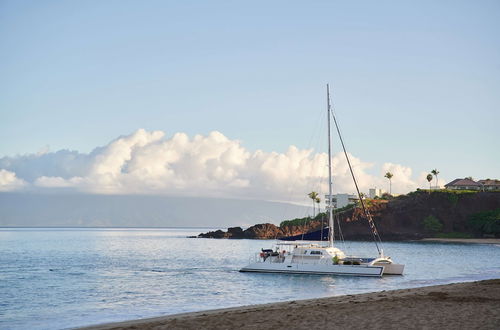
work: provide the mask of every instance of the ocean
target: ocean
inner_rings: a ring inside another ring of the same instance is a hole
[[[186,238],[210,230],[206,228],[163,228],[159,229],[83,228],[0,228],[0,329],[64,329],[109,322],[228,307],[302,299],[325,297],[496,278],[500,277],[500,245],[408,242],[384,242],[384,252],[397,262],[406,264],[404,276],[388,276],[381,278],[367,278],[303,275],[241,273],[237,272],[262,248],[270,248],[274,241],[258,240],[223,240]],[[362,256],[374,256],[377,250],[372,242],[354,242],[346,241],[345,252]]]

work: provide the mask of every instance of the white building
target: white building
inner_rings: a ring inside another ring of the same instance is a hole
[[[378,188],[370,188],[369,191],[369,198],[372,199],[376,197],[381,197],[384,192],[384,191]]]
[[[336,194],[332,196],[332,200],[333,208],[341,208],[346,206],[350,204],[354,204],[359,200],[357,195],[349,194]],[[327,208],[329,205],[329,199],[330,201],[329,195],[325,195],[325,203]]]

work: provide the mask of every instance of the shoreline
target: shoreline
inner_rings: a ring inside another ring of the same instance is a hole
[[[417,242],[428,242],[449,243],[456,243],[477,244],[500,244],[500,238],[424,238],[416,241]]]
[[[255,305],[170,315],[159,317],[96,325],[80,328],[89,330],[132,329],[289,329],[328,329],[363,328],[385,329],[408,328],[431,328],[448,329],[469,328],[496,329],[500,328],[500,315],[497,310],[500,306],[500,278],[497,279],[432,286],[341,296]]]

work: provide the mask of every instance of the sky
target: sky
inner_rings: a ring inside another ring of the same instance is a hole
[[[326,83],[331,84],[333,105],[364,192],[373,186],[389,190],[384,172],[394,172],[392,191],[401,194],[427,185],[426,174],[438,168],[440,185],[459,177],[500,178],[500,19],[500,1],[249,1],[0,1],[0,191],[39,191],[65,189],[101,194],[122,193],[186,195],[296,201],[313,188],[324,192]],[[334,186],[336,192],[354,192],[338,143],[334,140]]]

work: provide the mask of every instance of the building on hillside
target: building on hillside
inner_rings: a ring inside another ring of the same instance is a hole
[[[483,192],[484,191],[489,191],[496,190],[500,190],[500,180],[496,179],[486,179],[484,180],[479,180],[478,183],[481,184]]]
[[[463,178],[465,179],[456,179],[445,185],[446,190],[447,189],[454,190],[482,190],[482,185],[479,183],[472,180],[468,178]]]
[[[381,197],[383,195],[384,191],[382,189],[376,188],[370,188],[369,191],[369,198],[373,199],[373,198],[377,197]]]
[[[354,204],[359,200],[357,196],[358,195],[348,194],[336,194],[332,196],[332,204],[333,208],[341,208],[346,206],[350,204]],[[329,195],[325,195],[325,202],[327,209],[329,205]]]

